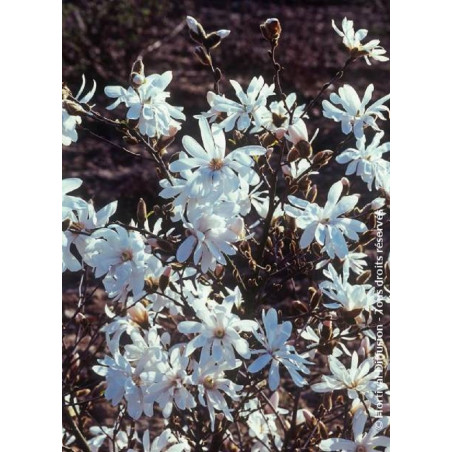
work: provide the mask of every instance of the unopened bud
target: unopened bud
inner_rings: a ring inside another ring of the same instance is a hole
[[[203,46],[196,46],[194,52],[200,62],[204,65],[208,66],[212,66],[212,61],[210,56]]]
[[[135,88],[137,88],[143,84],[145,80],[144,69],[144,65],[142,60],[140,56],[134,63],[133,63],[130,75],[130,81],[131,85]]]
[[[282,29],[279,20],[276,18],[268,18],[264,23],[260,25],[260,29],[262,34],[264,38],[271,42],[279,39]]]
[[[329,393],[325,393],[323,397],[323,404],[326,410],[326,411],[330,411],[332,409],[333,405],[332,397],[332,393],[331,392]]]
[[[137,207],[137,223],[139,228],[144,228],[147,220],[147,207],[145,202],[142,197],[141,199],[140,197]]]
[[[295,146],[291,148],[288,154],[287,159],[289,163],[294,162],[301,158],[301,155],[298,149]]]
[[[306,198],[309,202],[314,203],[317,197],[318,192],[317,187],[315,184],[311,186],[306,194]]]
[[[320,332],[321,336],[324,340],[328,341],[332,338],[333,334],[333,330],[331,318],[327,320],[323,321],[322,327]]]
[[[370,278],[372,274],[370,270],[367,270],[362,273],[356,278],[356,283],[359,284],[365,284]]]
[[[317,153],[313,156],[312,163],[318,167],[321,167],[326,165],[332,157],[333,155],[333,151],[329,150],[325,150]]]
[[[318,290],[313,287],[309,287],[309,289],[308,290],[311,295],[310,300],[310,305],[312,310],[316,309],[320,303],[322,297],[322,293]]]
[[[162,275],[160,276],[159,281],[159,288],[163,293],[165,290],[168,286],[170,278],[172,271],[171,267],[166,267]]]
[[[67,218],[62,221],[62,230],[63,232],[67,230],[71,227],[72,222],[71,219]]]
[[[296,147],[299,151],[300,157],[306,159],[311,157],[313,152],[311,144],[308,141],[304,140],[300,140],[296,145]]]
[[[206,38],[206,34],[203,27],[202,26],[196,19],[191,16],[187,16],[186,21],[189,28],[189,33],[191,38],[196,42],[200,44],[203,44],[204,39]]]

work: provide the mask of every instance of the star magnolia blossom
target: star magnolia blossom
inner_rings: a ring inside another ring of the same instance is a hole
[[[88,235],[93,229],[104,227],[116,210],[118,201],[114,201],[97,212],[91,203],[87,203],[81,208],[75,210],[73,220],[71,224],[71,229],[78,232],[65,231],[64,234],[66,238],[65,245],[63,248],[63,272],[66,268],[72,271],[79,271],[82,267],[81,262],[71,252],[71,245],[74,244],[82,257],[85,253],[86,246],[93,239]]]
[[[258,372],[271,362],[268,380],[270,390],[274,391],[278,388],[280,381],[279,365],[281,364],[287,369],[295,384],[300,387],[308,383],[299,373],[309,374],[309,370],[306,366],[309,362],[296,353],[294,347],[286,343],[290,337],[292,330],[292,322],[286,321],[279,325],[276,310],[272,308],[266,313],[262,311],[262,319],[265,329],[265,333],[259,325],[259,331],[252,331],[256,338],[262,345],[264,349],[253,350],[252,353],[261,355],[248,367],[249,372],[254,373]]]
[[[350,51],[355,56],[363,55],[368,65],[371,65],[370,58],[383,62],[389,60],[389,58],[385,56],[386,50],[379,45],[380,41],[378,40],[372,40],[365,44],[360,43],[368,35],[368,30],[364,29],[361,29],[355,32],[352,20],[349,20],[345,17],[342,22],[342,31],[338,28],[332,19],[332,27],[343,39],[343,43]]]
[[[210,127],[205,117],[199,117],[199,124],[204,148],[190,136],[183,136],[182,143],[188,155],[183,152],[179,153],[179,159],[170,164],[170,171],[179,172],[190,170],[194,171],[188,182],[186,189],[190,198],[206,197],[214,188],[218,188],[220,193],[233,192],[239,188],[241,179],[251,185],[255,185],[259,182],[259,178],[253,167],[255,162],[250,156],[262,155],[266,153],[266,149],[261,146],[247,146],[236,149],[226,155],[226,142],[224,132],[215,124]]]
[[[296,93],[291,93],[286,97],[285,101],[275,101],[271,102],[268,108],[263,107],[256,113],[255,118],[256,126],[251,129],[249,133],[257,133],[266,130],[273,132],[278,139],[281,139],[287,131],[290,125],[290,116],[286,108],[286,104],[290,112],[292,110],[292,124],[297,122],[305,109],[305,104],[293,108],[296,102]]]
[[[340,276],[331,264],[328,264],[328,270],[324,270],[324,274],[331,280],[322,281],[319,285],[320,290],[331,299],[337,303],[324,303],[325,307],[332,309],[336,309],[341,308],[349,312],[356,312],[357,316],[361,310],[370,311],[372,307],[377,301],[375,294],[375,289],[371,284],[353,285],[348,282],[349,274],[349,269],[346,267],[343,268],[343,277]]]
[[[362,138],[364,134],[364,126],[367,125],[380,132],[380,130],[376,122],[376,117],[384,121],[383,111],[389,112],[389,108],[383,104],[390,98],[389,94],[383,97],[371,105],[367,107],[367,105],[370,101],[374,88],[373,84],[369,85],[366,90],[362,102],[353,87],[347,84],[338,89],[339,95],[333,92],[330,96],[330,101],[326,100],[322,102],[324,117],[332,119],[336,122],[341,122],[342,133],[347,134],[353,131],[357,139]],[[341,105],[342,109],[332,104]]]
[[[170,92],[164,91],[172,79],[172,71],[167,71],[161,75],[157,74],[153,74],[144,78],[142,84],[135,89],[130,86],[127,90],[120,86],[106,86],[105,93],[108,97],[117,98],[115,102],[106,109],[112,110],[117,107],[123,101],[128,108],[127,119],[138,120],[139,132],[150,137],[173,136],[180,127],[180,123],[175,120],[185,120],[185,116],[182,112],[182,107],[176,107],[172,106],[166,102],[166,98],[170,96]]]
[[[215,410],[222,412],[229,421],[233,421],[232,414],[224,397],[223,393],[230,397],[234,401],[240,400],[240,395],[237,393],[244,387],[234,383],[225,377],[224,371],[235,369],[241,365],[241,361],[237,359],[235,363],[232,367],[227,363],[223,363],[217,364],[212,361],[203,366],[199,365],[195,366],[193,374],[193,384],[198,385],[198,398],[201,405],[208,408],[211,424],[211,431],[215,431]]]
[[[63,101],[62,116],[62,145],[69,146],[72,142],[76,142],[78,139],[78,134],[76,128],[77,125],[81,124],[81,117],[77,115],[70,114],[64,106],[64,102]],[[94,95],[96,90],[96,82],[97,81],[93,80],[93,86],[91,90],[84,96],[80,98],[85,88],[85,77],[86,76],[82,75],[82,84],[75,98],[79,103],[84,104],[88,103]]]
[[[180,347],[175,347],[169,353],[169,360],[163,360],[156,363],[155,368],[157,375],[154,382],[146,391],[145,401],[151,403],[157,402],[161,408],[163,416],[167,418],[171,415],[174,403],[180,410],[190,409],[195,407],[196,403],[193,397],[186,387],[191,383],[186,369],[189,364],[189,359],[184,356]]]
[[[377,380],[380,376],[381,370],[376,368],[373,372],[369,372],[374,365],[374,358],[365,359],[358,367],[358,356],[356,352],[353,352],[350,369],[348,369],[336,358],[330,355],[328,358],[329,365],[332,375],[328,376],[322,375],[322,382],[311,385],[311,388],[316,392],[322,393],[345,389],[347,390],[348,397],[353,400],[359,398],[359,394],[364,395],[371,403],[378,404],[377,391],[383,391],[387,389],[387,385]]]
[[[139,295],[142,291],[144,284],[144,276],[146,269],[146,260],[145,245],[141,234],[135,231],[128,231],[120,225],[112,225],[107,228],[101,229],[94,232],[91,236],[93,240],[86,246],[84,260],[95,269],[95,278],[100,277],[107,273],[118,281],[122,286],[129,285],[134,295]]]
[[[355,241],[359,239],[358,233],[362,233],[368,230],[366,225],[358,220],[341,217],[352,210],[358,202],[358,195],[345,196],[340,199],[343,188],[342,182],[339,181],[332,185],[329,191],[326,204],[323,208],[317,204],[302,200],[293,196],[289,196],[288,199],[293,206],[289,205],[285,205],[285,212],[296,219],[297,225],[304,231],[300,239],[299,245],[303,249],[308,247],[314,239],[320,244],[324,246],[323,251],[327,252],[331,259],[336,255],[340,258],[344,258],[348,253],[348,247],[344,235],[351,240]]]
[[[140,450],[143,452],[189,452],[191,448],[184,437],[180,440],[172,433],[170,429],[166,429],[151,442],[150,437],[149,430],[146,430],[143,434],[142,444],[143,448]],[[135,449],[127,449],[127,452],[135,452]]]
[[[200,205],[187,209],[187,216],[188,221],[184,222],[184,226],[187,230],[189,234],[177,250],[176,257],[179,262],[185,262],[193,252],[193,260],[195,264],[201,263],[201,270],[204,274],[209,270],[215,270],[217,262],[223,265],[228,264],[223,254],[230,255],[235,255],[236,249],[231,245],[240,240],[243,232],[244,226],[243,218],[236,216],[240,207],[236,204],[224,202],[219,204]]]
[[[202,348],[201,352],[200,365],[204,364],[211,360],[214,362],[226,362],[232,365],[235,363],[235,355],[234,350],[244,358],[249,358],[251,354],[249,348],[248,342],[239,335],[240,332],[251,332],[257,328],[256,322],[249,320],[242,320],[236,315],[231,312],[233,305],[232,300],[228,299],[221,304],[215,304],[213,308],[203,307],[199,307],[196,311],[196,316],[202,321],[183,321],[179,323],[178,330],[185,334],[197,334],[197,336],[188,343],[185,351],[186,355],[190,355],[198,348]]]
[[[63,179],[62,184],[62,221],[74,218],[73,211],[76,210],[80,210],[87,207],[87,203],[80,198],[68,195],[66,194],[75,190],[81,186],[83,182],[80,178],[69,178],[67,179]]]
[[[385,429],[389,424],[389,417],[384,417],[373,424],[368,433],[363,433],[368,416],[361,408],[355,414],[353,418],[352,426],[354,441],[342,438],[329,438],[320,442],[319,447],[321,451],[363,452],[370,452],[376,450],[381,447],[388,448],[384,450],[389,451],[390,439],[385,436],[377,436],[379,432]]]
[[[356,141],[356,148],[348,148],[335,158],[337,162],[343,164],[348,164],[345,175],[355,174],[361,178],[368,186],[369,192],[372,188],[373,183],[376,189],[382,188],[389,193],[389,174],[390,162],[383,159],[383,154],[390,151],[390,143],[379,144],[384,135],[384,131],[375,135],[371,143],[366,147],[366,136],[364,136]]]
[[[231,85],[233,86],[237,97],[240,103],[229,99],[221,95],[210,92],[207,95],[207,100],[211,108],[205,115],[213,121],[222,114],[226,114],[227,117],[218,124],[227,132],[231,131],[235,127],[241,131],[247,130],[251,123],[252,117],[259,124],[259,112],[261,108],[265,106],[269,96],[274,95],[274,84],[270,85],[265,84],[263,77],[261,76],[252,79],[246,93],[243,90],[239,83],[233,80],[230,80]]]

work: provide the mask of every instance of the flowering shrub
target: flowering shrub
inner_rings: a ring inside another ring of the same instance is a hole
[[[105,95],[115,101],[107,108],[115,119],[90,102],[95,98],[96,84],[82,97],[86,79],[75,97],[67,85],[63,87],[63,145],[70,146],[79,139],[77,128],[102,123],[123,134],[123,151],[133,142],[158,171],[162,204],[150,212],[143,198],[139,200],[135,219],[126,224],[115,220],[116,200],[97,210],[97,206],[70,193],[82,186],[82,179],[63,179],[63,272],[76,272],[80,276],[78,306],[64,326],[64,447],[69,451],[72,444],[85,451],[212,451],[217,450],[286,451],[352,451],[389,450],[388,409],[389,358],[382,331],[387,325],[389,294],[389,266],[382,234],[389,207],[389,162],[384,158],[390,147],[380,128],[388,113],[389,94],[370,103],[374,87],[371,83],[361,97],[350,84],[335,85],[357,59],[364,58],[368,64],[389,60],[377,39],[362,44],[368,30],[354,31],[353,22],[344,18],[341,31],[333,21],[332,27],[342,39],[349,56],[343,66],[310,103],[299,105],[297,92],[286,95],[281,84],[277,49],[283,34],[278,18],[267,19],[261,26],[275,73],[271,84],[256,74],[245,87],[234,80],[225,81],[214,59],[216,47],[234,34],[227,30],[207,32],[195,18],[187,17],[188,34],[196,45],[194,54],[213,73],[213,90],[206,93],[206,111],[187,119],[182,107],[169,103],[173,73],[148,74],[141,58],[134,63],[127,86],[104,86]],[[329,86],[335,89],[321,104],[325,123],[340,122],[343,139],[331,149],[317,149],[309,114]],[[104,322],[87,312],[87,278],[92,278],[106,293]],[[293,286],[292,299],[270,304],[266,298],[288,280]],[[115,413],[112,426],[96,416],[96,402],[106,398]],[[335,160],[352,180],[338,176],[331,184],[325,175]],[[197,121],[199,135],[178,135],[184,121]],[[370,201],[364,204],[351,187],[370,192]],[[86,362],[86,350],[96,357],[96,362]],[[179,151],[171,155],[166,151],[172,142]]]

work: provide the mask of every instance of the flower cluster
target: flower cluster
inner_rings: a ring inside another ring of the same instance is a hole
[[[82,116],[113,128],[125,138],[124,150],[129,143],[143,148],[154,165],[160,188],[150,212],[141,198],[135,216],[125,222],[114,217],[125,218],[114,199],[101,208],[73,194],[83,184],[80,178],[64,178],[62,193],[62,270],[69,279],[80,276],[76,309],[65,309],[64,344],[65,417],[64,446],[86,442],[91,451],[109,450],[157,452],[181,452],[193,450],[299,450],[348,451],[389,449],[387,406],[389,369],[388,348],[375,324],[386,320],[389,295],[389,268],[383,236],[389,204],[389,161],[382,158],[390,149],[380,122],[387,120],[389,94],[370,104],[375,86],[369,84],[362,99],[351,85],[345,84],[324,100],[321,121],[340,122],[345,139],[331,150],[318,148],[328,137],[327,129],[313,127],[309,113],[326,89],[309,103],[298,105],[299,93],[283,94],[276,51],[283,33],[278,18],[267,19],[261,27],[274,68],[273,83],[268,84],[262,75],[253,77],[245,90],[236,80],[228,80],[236,96],[221,92],[222,71],[214,64],[212,52],[231,32],[223,29],[208,33],[194,17],[187,16],[188,35],[196,44],[195,55],[214,74],[214,90],[207,93],[206,111],[187,119],[182,110],[167,103],[172,71],[146,76],[141,57],[134,62],[127,86],[105,86],[104,93],[115,101],[106,109],[112,111],[122,104],[127,108],[126,118],[112,120],[90,103],[97,86],[82,97],[86,80],[75,97],[63,86],[63,145],[77,142]],[[353,22],[344,18],[341,31],[332,23],[351,54],[341,73],[361,56],[381,62],[388,60],[378,40],[362,43],[368,30],[354,31]],[[102,396],[117,410],[115,423],[90,423],[76,430],[72,422],[88,419],[92,404]],[[185,120],[199,129],[199,137],[187,135],[175,140]],[[336,428],[339,417],[352,427]],[[87,355],[92,358],[87,370],[81,364]],[[374,269],[379,284],[369,283]],[[88,375],[87,390],[78,381]],[[358,194],[364,189],[366,202]],[[368,244],[376,242],[372,253]]]

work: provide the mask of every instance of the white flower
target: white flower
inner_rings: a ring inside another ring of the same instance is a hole
[[[98,360],[99,364],[93,367],[94,372],[105,377],[107,384],[107,388],[105,392],[105,396],[115,407],[124,397],[127,403],[127,412],[135,420],[141,417],[143,411],[148,416],[152,416],[153,412],[152,405],[145,402],[143,390],[148,383],[147,376],[153,377],[144,371],[142,374],[137,373],[127,360],[122,355],[118,354],[113,358],[106,356],[103,360]]]
[[[62,114],[62,145],[69,146],[72,142],[76,142],[78,138],[78,134],[76,130],[77,125],[81,124],[81,117],[78,115],[70,115],[64,105],[63,101]],[[79,103],[84,104],[88,103],[94,95],[96,88],[96,82],[97,81],[93,80],[93,86],[91,90],[84,96],[80,100],[80,96],[81,96],[85,87],[85,77],[86,76],[82,75],[82,84],[75,98]]]
[[[342,31],[338,28],[332,19],[332,27],[343,39],[343,43],[350,51],[355,56],[363,55],[368,65],[371,65],[369,58],[372,58],[379,61],[387,61],[390,59],[385,56],[386,50],[379,45],[380,41],[378,40],[372,40],[365,44],[360,43],[368,35],[368,30],[364,29],[361,29],[355,32],[353,25],[353,21],[349,20],[345,17],[342,22]]]
[[[211,431],[213,432],[215,428],[215,410],[222,412],[229,421],[233,421],[232,414],[224,397],[223,393],[230,397],[234,401],[240,400],[240,396],[237,392],[241,390],[243,386],[234,383],[225,377],[224,371],[235,369],[241,365],[241,361],[237,360],[233,366],[225,362],[217,364],[212,361],[203,366],[196,365],[192,376],[194,384],[198,385],[199,394],[198,398],[201,405],[207,407],[209,412],[211,423]]]
[[[237,216],[239,206],[233,203],[223,202],[219,204],[196,205],[188,208],[187,217],[188,221],[184,222],[184,226],[188,231],[189,235],[178,248],[176,256],[179,262],[185,262],[194,251],[193,260],[195,264],[201,263],[201,270],[204,274],[209,270],[215,270],[217,262],[223,265],[228,264],[222,253],[233,256],[237,250],[231,245],[240,240],[244,227],[243,219]]]
[[[74,216],[70,228],[76,232],[68,231],[64,232],[66,239],[63,249],[63,272],[66,268],[72,271],[77,271],[81,269],[82,265],[78,258],[73,255],[71,251],[71,245],[74,244],[81,257],[84,256],[86,247],[91,240],[90,233],[92,230],[105,226],[111,216],[115,213],[117,206],[117,201],[114,201],[97,212],[91,203],[85,203],[82,208],[75,209]]]
[[[372,96],[374,88],[373,84],[369,85],[366,90],[362,102],[353,87],[346,84],[338,90],[340,94],[332,93],[330,97],[330,101],[326,100],[322,101],[323,111],[323,115],[327,118],[333,119],[336,122],[341,122],[342,133],[347,134],[353,131],[357,139],[362,138],[364,134],[363,127],[367,125],[378,131],[380,130],[376,122],[375,117],[385,121],[383,113],[385,111],[389,112],[389,108],[383,104],[389,99],[390,95],[388,94],[366,108]],[[333,104],[337,104],[342,106],[342,110]]]
[[[367,265],[366,259],[368,254],[359,252],[349,252],[341,261],[345,271],[349,272],[351,269],[355,274],[359,275],[363,273],[364,269]],[[321,261],[316,264],[316,270],[324,267],[332,261],[330,259],[326,259]]]
[[[143,447],[142,452],[190,452],[191,448],[185,438],[178,440],[174,434],[172,433],[170,429],[166,429],[151,442],[150,437],[149,430],[146,430],[143,434],[143,438],[142,443]],[[135,449],[128,449],[127,452],[135,452]]]
[[[379,144],[384,135],[384,131],[375,135],[371,143],[366,148],[366,137],[364,136],[356,141],[356,148],[348,148],[335,158],[337,162],[343,164],[348,163],[345,175],[355,174],[360,177],[364,182],[368,184],[368,189],[372,190],[372,184],[374,184],[376,189],[382,188],[389,193],[389,173],[390,165],[389,161],[383,159],[383,154],[390,151],[390,143]]]
[[[331,299],[337,303],[324,303],[325,307],[332,309],[342,308],[346,311],[351,312],[359,311],[363,310],[370,311],[373,305],[377,300],[375,293],[375,287],[369,284],[357,285],[353,285],[348,282],[349,274],[348,268],[343,267],[343,278],[339,275],[331,264],[328,264],[328,270],[324,270],[324,274],[331,280],[322,281],[319,285],[320,290]]]
[[[246,93],[243,90],[239,83],[233,80],[229,81],[234,88],[236,95],[240,103],[229,99],[221,95],[210,92],[207,95],[207,100],[211,108],[205,115],[215,120],[221,113],[225,113],[228,117],[219,123],[219,126],[227,132],[231,131],[234,127],[241,131],[247,130],[251,123],[251,119],[259,120],[259,112],[260,108],[265,106],[269,96],[274,95],[274,84],[270,85],[265,84],[263,77],[261,76],[252,79]]]
[[[329,191],[327,201],[323,208],[317,204],[302,200],[293,196],[289,196],[288,199],[293,205],[286,205],[285,210],[287,214],[295,218],[298,226],[304,230],[300,240],[299,244],[302,249],[306,248],[311,244],[314,239],[320,244],[324,246],[322,250],[327,252],[331,259],[336,255],[340,258],[344,258],[348,253],[348,247],[344,235],[351,240],[355,241],[359,239],[358,233],[362,233],[368,230],[365,224],[355,219],[344,218],[343,215],[351,211],[357,203],[359,198],[358,195],[343,196],[339,201],[343,188],[342,182],[339,181],[332,185]]]
[[[198,334],[187,344],[185,352],[187,356],[191,355],[197,348],[202,348],[200,362],[202,366],[210,360],[214,362],[227,362],[232,366],[235,362],[235,355],[234,350],[244,358],[250,358],[250,352],[248,342],[239,335],[240,332],[250,332],[257,328],[256,322],[248,320],[242,320],[236,315],[231,312],[232,307],[234,306],[230,299],[225,299],[221,305],[217,303],[210,309],[205,306],[201,306],[196,309],[196,316],[202,321],[183,321],[179,323],[178,330],[185,334]]]
[[[296,101],[296,93],[291,93],[286,98],[286,102],[282,101],[275,101],[271,102],[268,108],[262,107],[258,110],[254,116],[256,126],[251,129],[249,133],[256,133],[265,130],[273,132],[278,139],[281,139],[287,131],[290,125],[290,116],[286,108],[286,104],[290,111],[293,109],[292,120],[292,124],[297,123],[304,110],[305,104],[298,106],[292,109]]]
[[[92,452],[98,452],[99,449],[104,443],[106,440],[110,451],[114,444],[115,449],[120,450],[127,447],[129,441],[127,432],[122,430],[116,432],[115,436],[115,427],[100,426],[92,426],[89,430],[91,435],[94,436],[88,440],[88,444]],[[132,436],[136,439],[136,433]]]
[[[74,218],[73,211],[82,209],[87,207],[87,202],[80,198],[68,195],[66,194],[75,190],[81,186],[83,182],[81,179],[77,178],[62,179],[62,221],[68,219],[72,220]]]
[[[374,364],[374,358],[365,359],[358,367],[358,356],[356,352],[353,352],[350,369],[346,369],[344,365],[336,358],[330,355],[328,358],[329,365],[332,375],[327,376],[323,374],[321,382],[311,385],[313,391],[323,393],[338,390],[346,389],[348,397],[353,400],[359,398],[359,393],[375,404],[379,402],[376,394],[377,391],[383,391],[387,389],[387,384],[378,381],[381,373],[381,369],[376,369],[370,373],[370,371]]]
[[[341,438],[329,438],[320,442],[319,447],[321,451],[363,452],[370,452],[376,450],[381,447],[388,448],[387,451],[389,450],[390,440],[387,436],[377,436],[379,432],[385,429],[389,423],[389,417],[384,417],[373,424],[368,433],[364,434],[364,430],[368,415],[361,409],[354,414],[352,425],[354,441]]]
[[[118,281],[123,287],[128,285],[135,296],[139,295],[142,291],[144,284],[144,276],[146,268],[146,257],[144,241],[140,233],[133,231],[128,231],[120,225],[112,225],[107,228],[101,229],[94,232],[91,236],[92,239],[86,247],[85,252],[84,260],[95,269],[95,278],[100,277],[107,273]]]
[[[342,339],[349,340],[354,339],[345,335],[349,333],[349,328],[342,331],[338,328],[332,330],[331,338],[327,339],[322,337],[322,332],[326,322],[331,323],[331,319],[319,324],[318,330],[314,330],[309,324],[300,334],[303,339],[313,342],[317,346],[309,351],[309,357],[313,359],[317,351],[321,352],[323,354],[330,354],[335,357],[339,357],[344,353],[349,356],[351,355],[348,349],[341,341]]]
[[[166,98],[170,96],[170,92],[164,91],[172,79],[172,71],[167,71],[161,75],[155,74],[146,77],[141,85],[135,89],[129,86],[128,90],[120,86],[106,86],[105,93],[108,97],[117,98],[115,102],[106,109],[115,109],[123,101],[128,108],[127,119],[138,120],[139,132],[150,137],[173,136],[180,127],[180,123],[174,120],[185,120],[185,116],[182,112],[182,107],[176,107],[172,106],[166,102]]]
[[[184,356],[180,347],[174,347],[169,354],[169,360],[160,361],[155,366],[157,373],[154,383],[147,388],[146,395],[146,401],[150,403],[157,402],[162,410],[162,414],[166,418],[170,416],[173,408],[173,403],[181,410],[193,408],[196,406],[196,402],[187,388],[190,382],[186,369],[189,364],[189,359]]]
[[[288,320],[279,325],[276,310],[272,308],[266,313],[262,311],[262,319],[265,329],[265,333],[259,324],[259,331],[252,331],[256,338],[262,345],[264,349],[253,350],[252,353],[261,355],[248,367],[249,372],[254,373],[258,372],[271,362],[271,366],[269,372],[268,381],[270,390],[275,391],[278,387],[280,383],[279,364],[285,366],[295,384],[300,387],[308,383],[299,373],[309,374],[309,370],[306,366],[309,362],[296,353],[294,347],[286,343],[290,337],[292,330],[292,324]]]
[[[210,127],[205,117],[199,117],[199,124],[204,148],[190,136],[183,136],[182,143],[187,153],[181,152],[178,159],[170,164],[170,170],[174,172],[181,172],[189,170],[195,171],[189,180],[186,189],[190,198],[204,197],[212,192],[215,187],[219,188],[219,193],[233,192],[239,189],[241,179],[251,185],[256,185],[259,181],[259,177],[253,168],[255,162],[251,156],[266,154],[266,149],[261,146],[247,146],[236,149],[226,155],[226,142],[224,132],[215,124]]]

